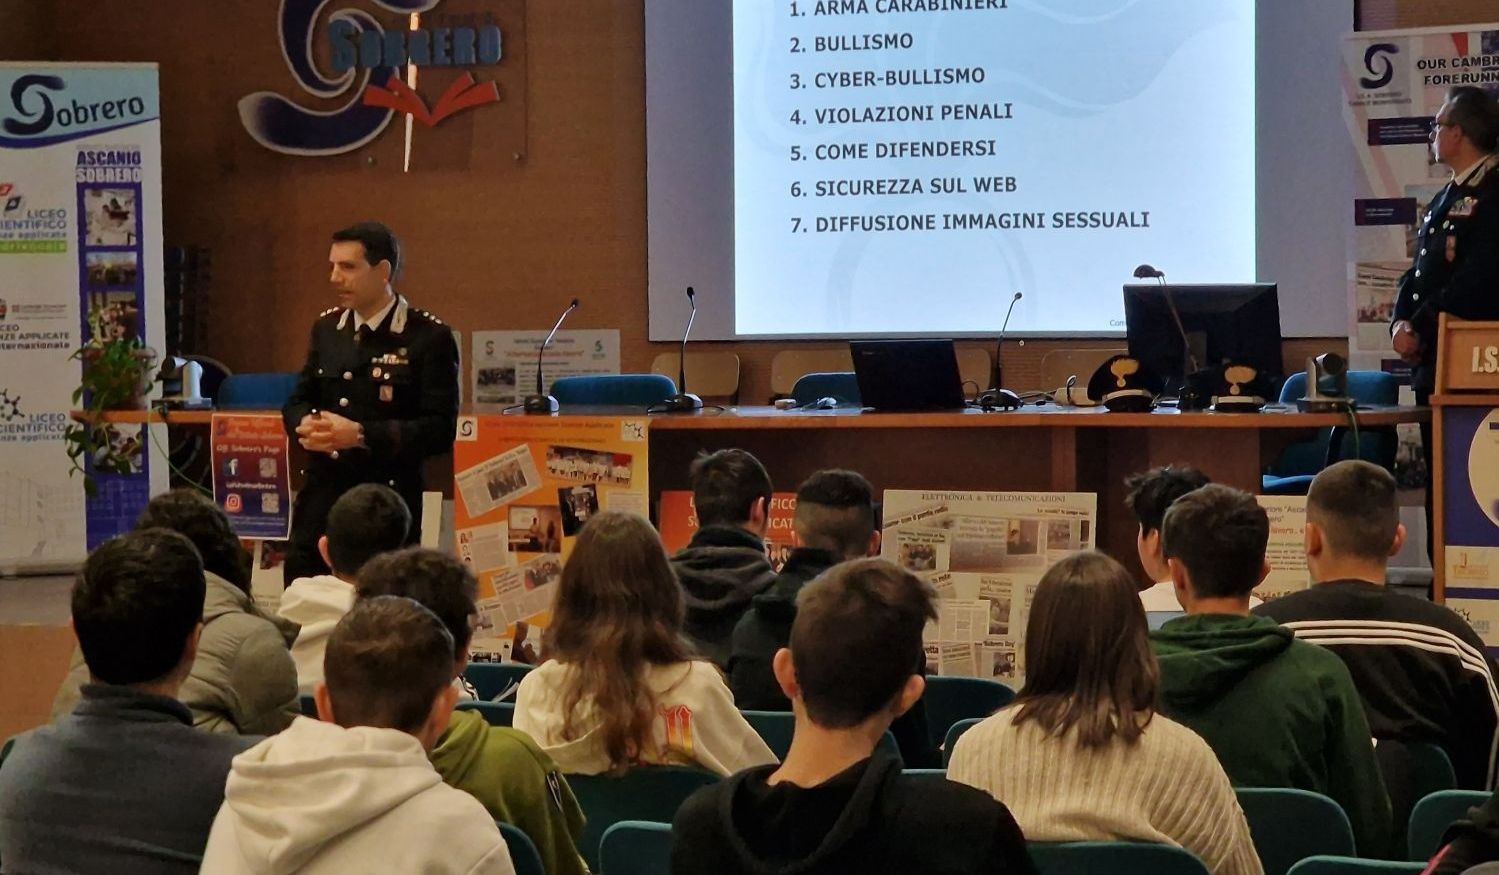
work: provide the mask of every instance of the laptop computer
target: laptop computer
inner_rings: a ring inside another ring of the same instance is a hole
[[[966,406],[953,340],[861,340],[849,343],[863,406],[879,411],[961,410]]]

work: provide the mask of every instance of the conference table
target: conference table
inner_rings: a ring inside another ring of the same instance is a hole
[[[1147,413],[1117,413],[1098,408],[1066,408],[1048,405],[1008,411],[881,413],[849,409],[785,412],[771,407],[744,406],[648,417],[649,482],[653,508],[664,490],[689,489],[687,470],[697,453],[731,447],[749,450],[766,465],[779,491],[793,491],[801,480],[818,469],[840,467],[862,472],[876,488],[959,491],[1090,492],[1098,494],[1099,546],[1119,558],[1133,555],[1136,525],[1124,504],[1124,479],[1131,474],[1161,464],[1195,465],[1216,482],[1258,493],[1262,474],[1285,447],[1322,429],[1350,425],[1345,413],[1305,413],[1275,404],[1258,413],[1183,412],[1166,406]],[[1429,408],[1375,406],[1358,409],[1358,426],[1364,429],[1430,421]],[[139,412],[107,413],[116,422],[165,422],[170,425],[207,425],[213,411]],[[569,407],[559,415],[645,416],[640,408]],[[445,495],[452,492],[451,464],[429,467],[429,482],[442,483]],[[509,416],[501,408],[474,405],[465,416]]]

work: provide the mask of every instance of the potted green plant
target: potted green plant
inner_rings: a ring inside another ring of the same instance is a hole
[[[120,474],[130,474],[144,449],[141,441],[127,438],[102,417],[106,411],[145,409],[155,352],[145,346],[139,338],[119,336],[108,322],[103,311],[95,309],[89,315],[91,339],[72,354],[71,359],[82,361],[82,379],[71,398],[79,411],[64,431],[65,448],[72,465],[70,473],[83,473],[86,494],[92,498],[97,494],[97,484],[86,462],[92,459],[93,471]]]

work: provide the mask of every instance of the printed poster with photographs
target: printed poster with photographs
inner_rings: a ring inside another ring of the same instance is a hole
[[[1305,558],[1306,496],[1257,496],[1257,502],[1267,511],[1270,527],[1265,559],[1270,569],[1268,575],[1254,590],[1254,595],[1267,602],[1311,587],[1311,581]]]
[[[661,493],[657,519],[662,539],[668,553],[674,554],[687,546],[699,528],[692,492],[684,490],[669,490]],[[768,528],[764,540],[767,557],[777,572],[781,570],[795,546],[793,532],[796,501],[796,493],[773,493],[771,500]]]
[[[1096,533],[1097,495],[1090,493],[929,492],[916,490],[885,491],[882,555],[929,581],[939,595],[939,618],[928,625],[924,637],[930,674],[991,678],[1015,686],[1023,680],[1023,639],[1029,608],[1041,576],[1052,563],[1074,552],[1092,548]]]
[[[472,336],[472,397],[477,405],[514,405],[536,390],[537,354],[549,331],[537,330],[477,331]],[[620,373],[620,333],[614,329],[560,330],[542,356],[543,392],[549,391],[552,382],[561,377]]]
[[[603,510],[616,510],[648,516],[647,420],[642,417],[528,417],[495,415],[468,419],[455,446],[455,536],[459,558],[471,567],[480,583],[480,614],[473,647],[475,661],[538,661],[541,648],[539,629],[546,625],[566,557],[584,523]]]

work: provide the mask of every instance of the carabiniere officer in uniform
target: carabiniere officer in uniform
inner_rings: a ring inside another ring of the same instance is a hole
[[[330,254],[332,287],[340,306],[324,311],[314,324],[308,356],[295,391],[282,411],[286,429],[311,456],[293,510],[291,544],[284,570],[285,580],[329,572],[316,547],[333,504],[346,490],[363,483],[381,483],[395,489],[408,504],[413,522],[408,542],[419,540],[424,457],[452,452],[459,404],[459,358],[453,331],[428,312],[413,307],[391,288],[401,266],[400,244],[390,230],[379,223],[360,223],[333,234]]]
[[[1430,203],[1418,231],[1414,263],[1400,281],[1391,329],[1394,351],[1413,368],[1412,379],[1417,403],[1425,406],[1434,388],[1439,313],[1467,320],[1499,320],[1499,156],[1493,154],[1499,142],[1499,105],[1481,89],[1469,85],[1451,88],[1433,121],[1430,134],[1433,159],[1452,170],[1452,178]],[[1432,468],[1432,430],[1429,423],[1420,426],[1427,471]],[[1430,522],[1431,489],[1427,495],[1428,527]]]

